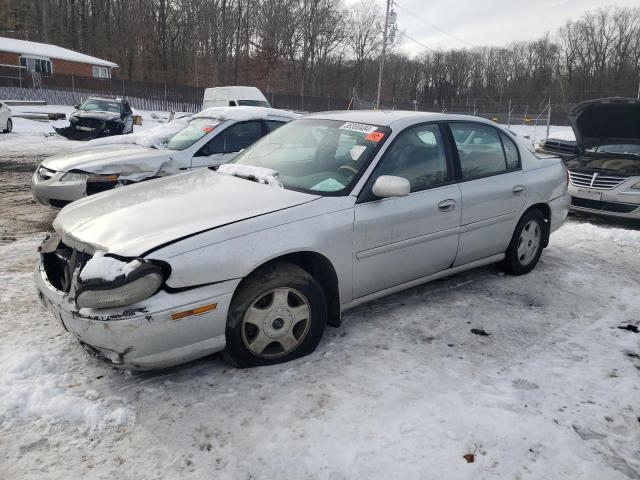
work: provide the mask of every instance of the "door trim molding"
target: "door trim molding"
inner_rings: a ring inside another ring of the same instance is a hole
[[[467,224],[462,225],[460,231],[461,234],[467,233],[471,231],[493,225],[514,219],[521,212],[513,212],[505,214],[499,216],[486,219]]]
[[[362,260],[377,255],[405,248],[411,246],[436,240],[449,236],[455,235],[459,235],[460,231],[460,227],[454,227],[452,228],[414,237],[372,248],[358,252],[356,252],[356,260]]]

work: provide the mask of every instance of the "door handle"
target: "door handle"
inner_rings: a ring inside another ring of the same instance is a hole
[[[447,212],[455,209],[456,205],[456,201],[452,199],[447,199],[438,203],[438,208],[440,211]]]
[[[517,185],[512,188],[512,193],[515,195],[521,195],[526,192],[526,187],[522,185]]]

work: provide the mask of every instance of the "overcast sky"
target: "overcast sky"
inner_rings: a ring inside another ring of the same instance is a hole
[[[398,28],[430,48],[437,49],[459,48],[473,46],[496,45],[501,46],[516,40],[529,40],[538,38],[548,31],[552,33],[568,19],[577,19],[587,10],[593,10],[605,5],[640,6],[640,0],[615,0],[607,2],[596,0],[397,0]],[[409,54],[416,54],[426,49],[399,34],[400,49]],[[423,22],[418,17],[463,41],[452,38]],[[383,10],[387,0],[375,0]],[[360,0],[346,0],[349,5]]]

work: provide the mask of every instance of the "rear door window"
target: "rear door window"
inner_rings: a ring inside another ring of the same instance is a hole
[[[285,124],[286,122],[271,120],[267,120],[266,123],[268,131],[269,132],[273,131]]]
[[[209,155],[219,153],[230,153],[237,152],[246,148],[255,142],[263,136],[262,121],[247,121],[234,124],[226,129],[209,142],[207,150]]]
[[[507,135],[500,131],[500,137],[502,141],[506,158],[507,168],[509,170],[518,169],[521,165],[519,153],[518,149],[515,143]]]
[[[463,181],[498,174],[509,170],[505,154],[498,130],[490,126],[473,123],[449,123],[455,143],[460,161]]]

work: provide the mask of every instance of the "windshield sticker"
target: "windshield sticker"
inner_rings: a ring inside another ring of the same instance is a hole
[[[365,151],[367,147],[363,145],[354,145],[350,150],[350,156],[353,161],[357,161]]]
[[[207,127],[203,127],[202,130],[204,133],[208,133],[214,130],[214,127],[212,126],[205,126]]]
[[[332,178],[329,178],[311,187],[311,190],[318,191],[333,192],[341,190],[344,188],[344,185],[338,181]]]
[[[366,134],[368,134],[376,130],[379,127],[360,123],[350,122],[346,122],[339,128],[343,130],[348,130]]]
[[[368,134],[365,139],[367,141],[371,141],[376,143],[380,142],[384,137],[386,135],[382,132],[375,132],[375,131]]]

